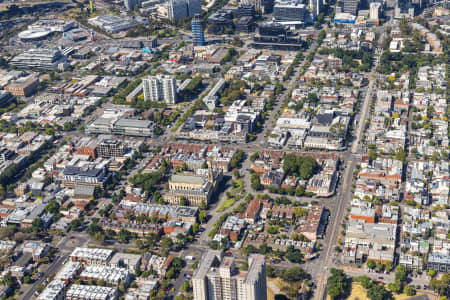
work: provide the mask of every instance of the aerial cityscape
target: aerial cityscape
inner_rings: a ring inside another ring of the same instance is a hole
[[[307,300],[450,300],[450,172],[449,168],[450,0],[0,0],[0,300]]]

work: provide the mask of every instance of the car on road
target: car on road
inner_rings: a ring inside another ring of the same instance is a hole
[[[385,277],[380,276],[377,278],[383,280],[384,278]]]

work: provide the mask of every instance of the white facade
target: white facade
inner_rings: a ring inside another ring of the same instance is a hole
[[[164,75],[158,75],[154,76],[151,76],[143,79],[143,83],[144,99],[147,101],[163,101],[168,104],[175,104],[177,100],[177,87],[176,80],[174,76]]]
[[[199,267],[194,274],[193,281],[193,286],[194,300],[234,299],[237,300],[243,299],[250,300],[267,300],[266,286],[265,257],[261,255],[250,255],[248,262],[249,267],[247,272],[243,271],[238,272],[234,264],[234,259],[230,257],[219,259],[221,255],[214,251],[210,251],[202,259]]]

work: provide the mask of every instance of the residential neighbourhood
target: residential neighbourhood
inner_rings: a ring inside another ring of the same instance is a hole
[[[310,299],[445,300],[450,298],[450,269],[449,84],[450,7],[448,1],[380,1],[224,0],[24,1],[0,0],[0,299],[76,300],[224,300]]]

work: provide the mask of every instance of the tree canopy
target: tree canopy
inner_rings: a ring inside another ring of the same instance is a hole
[[[351,284],[350,280],[343,271],[338,269],[333,268],[331,270],[330,269],[331,275],[328,279],[328,294],[331,298],[332,300],[341,299],[345,299],[346,296],[349,292],[350,287],[351,289]]]
[[[309,156],[298,156],[294,154],[285,154],[284,156],[283,169],[286,174],[292,176],[297,176],[304,180],[306,180],[312,177],[317,167],[317,161],[313,158]]]

